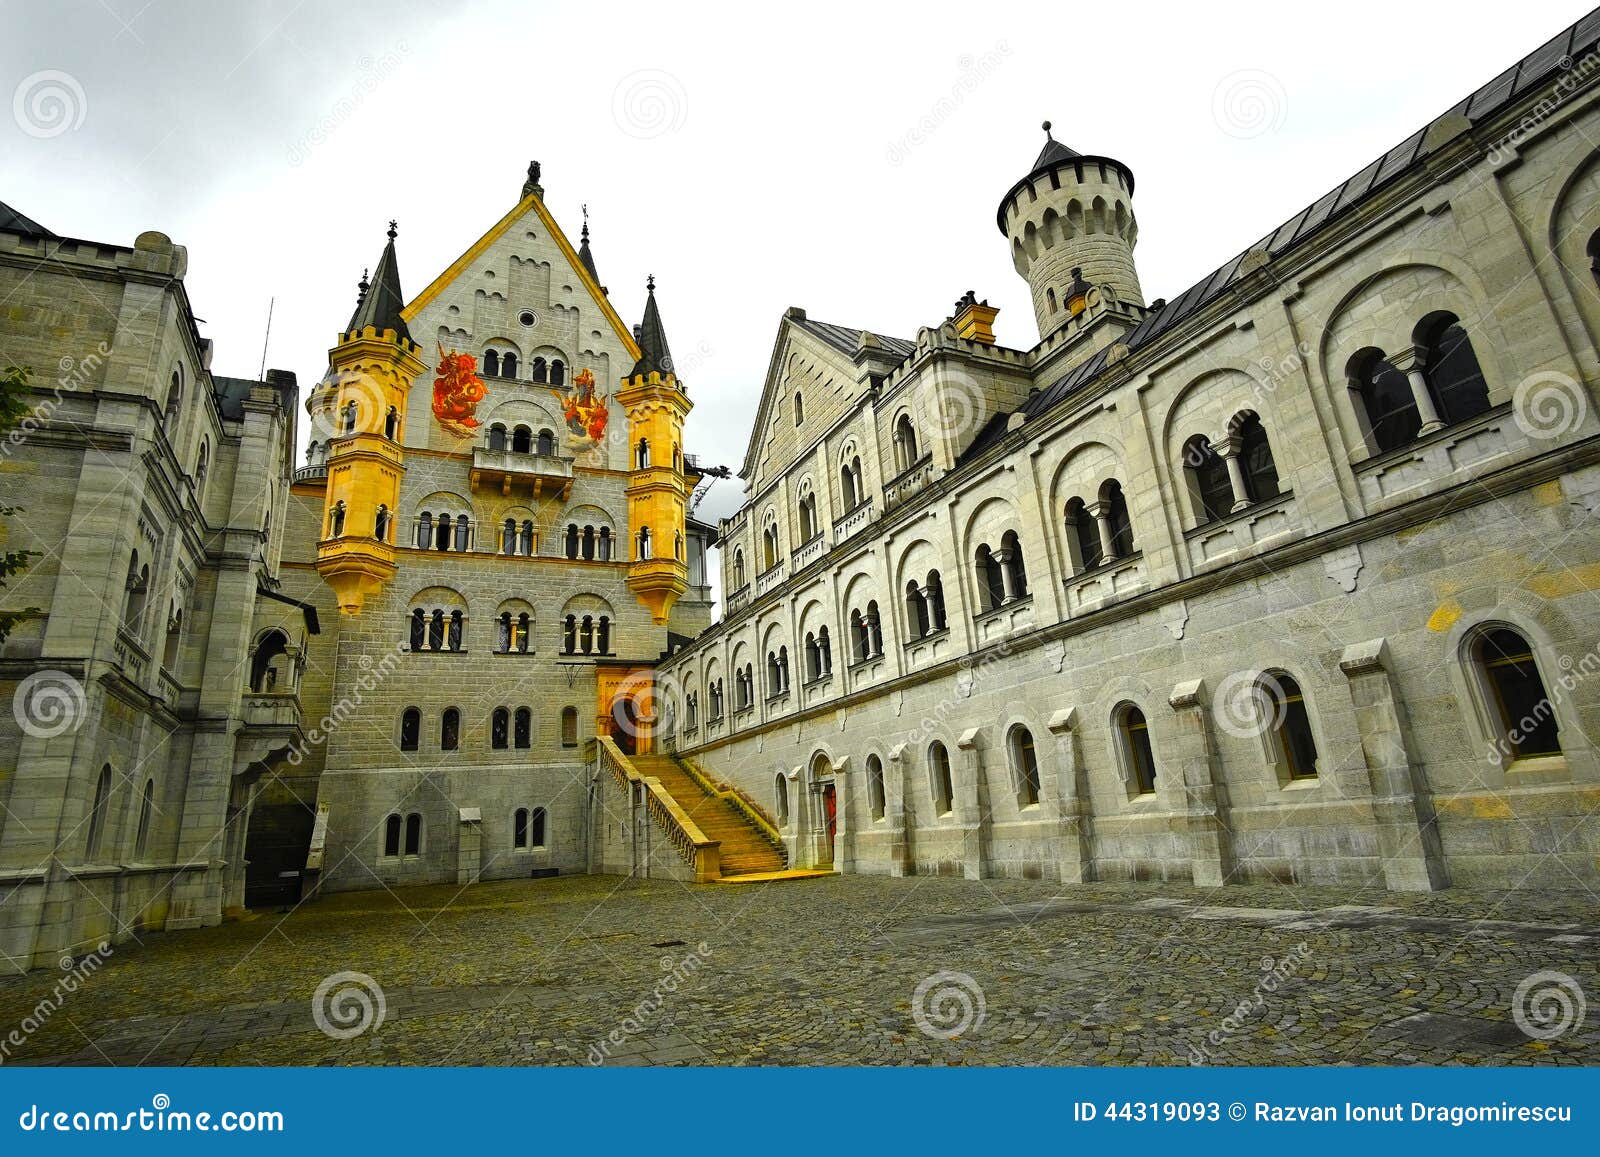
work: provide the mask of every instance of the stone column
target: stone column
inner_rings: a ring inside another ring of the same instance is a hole
[[[1046,725],[1056,739],[1056,774],[1048,783],[1045,802],[1057,827],[1059,880],[1064,883],[1088,883],[1094,880],[1092,816],[1087,780],[1078,749],[1079,714],[1074,707],[1055,712]]]
[[[1389,661],[1386,639],[1378,638],[1344,649],[1339,666],[1348,679],[1366,767],[1371,782],[1372,804],[1386,886],[1395,891],[1430,891],[1449,887],[1449,877],[1425,775],[1407,752],[1403,712],[1388,671]]]
[[[973,728],[962,733],[956,742],[960,754],[960,778],[955,786],[956,802],[956,818],[961,834],[962,856],[966,879],[983,879],[989,874],[988,838],[991,819],[985,771],[981,751],[981,729]]]
[[[851,821],[854,802],[853,777],[848,776],[849,756],[844,756],[832,764],[834,778],[836,813],[836,831],[833,852],[833,868],[842,873],[853,871],[855,862],[854,833]],[[823,822],[824,834],[826,839],[826,816],[824,812]]]
[[[1250,506],[1249,494],[1242,463],[1242,439],[1237,436],[1230,436],[1212,445],[1212,449],[1224,459],[1234,500],[1230,507],[1230,512],[1238,512]]]
[[[1114,559],[1114,537],[1110,524],[1110,507],[1108,503],[1098,501],[1085,507],[1086,512],[1094,518],[1101,548],[1101,565]]]
[[[1412,348],[1390,358],[1390,363],[1406,375],[1421,422],[1419,436],[1425,436],[1443,428],[1444,424],[1440,418],[1424,374],[1422,357]]]
[[[1013,576],[1009,565],[1011,554],[1010,548],[1001,547],[993,552],[993,557],[1000,567],[1002,579],[1003,603],[1008,604],[1017,597],[1014,587]]]
[[[1183,779],[1194,884],[1203,887],[1218,887],[1227,882],[1234,871],[1232,838],[1225,784],[1210,739],[1201,679],[1175,685],[1169,698],[1179,729],[1177,752]]]

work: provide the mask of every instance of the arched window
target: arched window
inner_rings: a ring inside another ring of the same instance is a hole
[[[549,376],[546,359],[542,357],[534,357],[530,363],[530,380],[535,383],[544,384],[548,382]]]
[[[454,539],[453,550],[464,552],[469,549],[471,525],[466,515],[459,515],[455,521],[454,530]]]
[[[1013,780],[1019,808],[1035,805],[1039,802],[1041,786],[1034,741],[1031,732],[1019,723],[1010,730],[1008,742]]]
[[[575,560],[579,557],[580,534],[579,529],[575,523],[570,523],[567,528],[565,538],[565,554],[568,559]]]
[[[908,631],[912,640],[920,640],[927,636],[931,629],[928,601],[915,579],[908,581],[906,592],[906,614]]]
[[[585,654],[593,654],[594,632],[594,618],[590,615],[584,615],[581,620],[579,634],[581,651]]]
[[[1225,517],[1232,511],[1235,499],[1227,464],[1204,435],[1195,435],[1185,444],[1184,465],[1188,474],[1192,500],[1197,518],[1197,525]]]
[[[851,511],[859,504],[859,488],[857,484],[857,475],[853,472],[850,463],[841,465],[840,479],[841,483],[841,500],[845,514]]]
[[[1122,754],[1129,780],[1137,794],[1148,794],[1154,792],[1156,780],[1156,765],[1145,715],[1137,706],[1126,703],[1118,713],[1117,725],[1123,749]]]
[[[1317,778],[1318,772],[1318,753],[1301,689],[1297,681],[1286,673],[1280,672],[1266,675],[1261,682],[1261,690],[1266,700],[1265,707],[1272,726],[1274,743],[1291,779]]]
[[[1350,364],[1349,384],[1358,396],[1375,453],[1385,453],[1416,440],[1422,424],[1411,387],[1406,376],[1393,365],[1376,348],[1357,352]]]
[[[577,619],[575,615],[570,614],[565,617],[563,625],[563,653],[570,655],[576,653],[577,645]]]
[[[1441,421],[1447,425],[1462,422],[1490,409],[1488,387],[1466,331],[1452,313],[1436,313],[1424,318],[1415,331],[1414,338],[1423,358],[1423,373]]]
[[[1126,498],[1120,483],[1114,478],[1104,483],[1100,492],[1101,501],[1105,507],[1112,544],[1112,555],[1118,559],[1130,557],[1134,552],[1134,536]]]
[[[422,826],[422,818],[419,812],[413,812],[406,817],[404,854],[408,856],[415,856],[420,854]]]
[[[804,407],[803,396],[801,392],[797,391],[794,396],[793,406],[794,408],[794,422],[796,426],[803,424],[804,420]]]
[[[501,552],[510,555],[516,555],[518,546],[517,533],[517,525],[514,519],[508,518],[503,522],[501,537]]]
[[[786,776],[780,772],[775,778],[775,811],[777,824],[780,828],[788,826],[790,818],[788,783]]]
[[[902,414],[896,422],[893,438],[897,472],[904,473],[918,462],[918,451],[916,435],[910,414]]]
[[[641,469],[649,468],[651,464],[650,449],[648,439],[641,438],[637,445],[635,450],[636,468]]]
[[[374,522],[374,538],[381,542],[388,542],[391,518],[390,513],[386,505],[380,505],[375,515]]]
[[[576,747],[578,740],[578,721],[576,707],[568,706],[561,711],[561,740],[563,747]]]
[[[746,567],[742,549],[736,548],[733,557],[733,585],[736,590],[744,587],[747,583]]]
[[[1010,581],[1011,597],[1019,599],[1027,596],[1029,591],[1024,557],[1019,538],[1015,531],[1007,531],[1002,537],[1002,552],[1005,566]]]
[[[519,538],[519,553],[526,557],[531,557],[535,554],[534,533],[532,520],[525,520],[521,523]]]
[[[1103,563],[1102,548],[1097,521],[1089,511],[1083,499],[1075,496],[1066,503],[1065,514],[1066,532],[1075,557],[1074,561],[1079,571],[1091,570]]]
[[[287,637],[281,630],[271,630],[260,640],[251,661],[249,687],[255,693],[267,693],[277,690],[278,674],[280,669],[286,667]]]
[[[346,508],[344,500],[336,502],[331,513],[330,526],[330,538],[337,538],[343,536],[346,513]]]
[[[531,745],[531,709],[524,706],[517,709],[514,716],[513,729],[513,739],[514,747],[518,749],[528,749]]]
[[[513,831],[513,847],[519,849],[524,849],[528,848],[529,824],[529,811],[525,808],[517,808],[514,814]]]
[[[435,608],[428,621],[428,636],[427,645],[429,650],[438,651],[444,649],[445,641],[445,617],[442,609]]]
[[[641,560],[647,560],[653,557],[650,527],[646,526],[640,529],[637,538],[637,558]]]
[[[357,401],[351,398],[342,408],[341,434],[350,434],[355,432],[358,420],[359,408]]]
[[[585,560],[593,560],[595,555],[595,531],[593,525],[586,525],[583,529],[581,543],[581,557]]]
[[[976,577],[980,598],[981,610],[988,611],[1000,607],[1005,600],[1004,579],[1001,564],[987,544],[977,547],[975,563]]]
[[[399,415],[396,407],[390,406],[387,411],[385,423],[385,437],[391,441],[396,440],[399,427]]]
[[[147,779],[142,795],[136,831],[134,854],[135,860],[142,860],[146,853],[153,808],[154,779]]]
[[[597,633],[597,652],[604,655],[611,655],[611,642],[610,638],[611,622],[608,616],[603,615],[598,618]]]
[[[209,461],[209,445],[208,441],[202,441],[197,458],[195,489],[197,502],[203,503],[205,487],[208,473]],[[315,457],[316,444],[313,442],[311,457]]]
[[[598,557],[600,561],[611,561],[613,548],[612,543],[612,536],[609,527],[602,526],[598,533]]]
[[[432,516],[429,511],[422,511],[419,516],[417,524],[417,536],[416,541],[418,549],[429,549],[433,542],[433,529]]]
[[[505,451],[507,441],[507,430],[503,424],[496,423],[489,428],[489,450],[494,451]]]
[[[464,620],[463,613],[458,609],[452,611],[449,618],[447,637],[447,646],[450,651],[459,651],[462,647]]]
[[[532,431],[528,426],[520,425],[512,430],[511,443],[511,449],[513,453],[524,454],[530,453],[532,448]]]
[[[402,826],[403,822],[401,816],[397,814],[392,814],[387,817],[385,824],[384,853],[385,857],[399,857],[401,852]]]
[[[953,785],[949,755],[943,742],[935,741],[928,750],[930,792],[936,814],[942,816],[950,815],[953,811]]]
[[[100,853],[104,838],[108,818],[110,798],[112,789],[112,771],[109,764],[105,764],[98,776],[92,807],[89,816],[86,850],[86,859],[93,862]]]
[[[555,451],[554,433],[548,429],[541,429],[538,433],[536,441],[536,453],[542,456],[553,456]]]
[[[883,652],[883,641],[881,627],[881,622],[878,605],[874,599],[868,602],[865,617],[865,624],[869,633],[870,653],[872,657],[881,657]]]
[[[519,653],[527,653],[530,645],[531,633],[531,615],[525,611],[519,613],[512,623],[511,640],[511,648]]]
[[[164,410],[166,421],[169,425],[176,422],[180,413],[183,394],[183,379],[181,369],[174,369],[169,380],[169,389],[165,401]]]
[[[874,821],[882,820],[885,816],[886,810],[885,785],[882,763],[878,756],[875,754],[868,757],[866,765],[867,773],[867,796],[870,815]]]
[[[507,748],[508,742],[510,717],[507,708],[499,707],[493,711],[491,719],[491,749],[496,750],[502,750]]]
[[[805,669],[805,677],[808,682],[819,678],[821,674],[820,654],[814,632],[807,632],[804,643]]]
[[[410,752],[418,750],[420,731],[421,713],[417,707],[407,707],[403,713],[401,722],[400,747],[401,751]]]
[[[1245,496],[1250,502],[1262,502],[1278,496],[1280,489],[1278,473],[1265,430],[1258,416],[1252,413],[1245,416],[1235,427],[1235,436],[1239,439],[1242,474],[1247,492]]]
[[[418,608],[413,611],[410,619],[409,642],[409,649],[413,651],[424,650],[426,630],[426,613],[422,608]]]
[[[483,373],[488,376],[500,376],[500,356],[497,351],[490,349],[484,352],[483,359]]]
[[[674,535],[674,558],[679,561],[684,561],[684,540],[681,532],[675,530]]]
[[[818,635],[818,648],[822,674],[826,675],[831,674],[831,645],[828,628],[824,626],[819,628]],[[719,682],[719,694],[720,692],[720,680]]]
[[[1586,248],[1586,252],[1590,259],[1590,271],[1597,284],[1600,285],[1600,231],[1596,231],[1589,240]]]
[[[1474,641],[1473,656],[1488,693],[1487,697],[1498,728],[1497,738],[1514,759],[1519,759],[1559,754],[1562,750],[1557,721],[1537,664],[1527,640],[1516,631],[1501,627],[1483,633]]]
[[[550,363],[549,374],[550,384],[559,386],[564,384],[565,378],[565,367],[562,361],[558,359],[553,359]]]
[[[518,359],[516,353],[508,351],[503,354],[501,360],[501,376],[510,379],[516,379],[518,366]]]
[[[435,536],[433,545],[437,549],[442,551],[448,549],[451,541],[452,529],[452,517],[447,513],[441,513],[435,523]]]
[[[458,749],[460,736],[460,710],[454,707],[445,708],[441,719],[440,741],[441,751],[453,751]]]

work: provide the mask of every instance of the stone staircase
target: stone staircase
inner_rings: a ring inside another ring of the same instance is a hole
[[[631,756],[631,762],[641,776],[655,778],[678,806],[709,839],[720,842],[720,873],[724,879],[743,875],[777,873],[785,870],[785,857],[747,816],[726,799],[709,793],[694,776],[671,757],[655,755]]]

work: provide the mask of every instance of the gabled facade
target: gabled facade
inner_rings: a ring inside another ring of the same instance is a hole
[[[911,342],[785,314],[743,471],[749,498],[721,528],[725,617],[657,670],[673,746],[773,816],[792,866],[900,874],[1367,883],[1394,888],[1595,884],[1600,843],[1584,820],[1600,797],[1600,697],[1587,673],[1600,669],[1589,559],[1599,557],[1598,267],[1596,18],[1558,36],[1175,299],[1146,302],[1132,255],[1137,238],[1130,166],[1053,140],[1002,197],[996,222],[1033,298],[1038,344],[1013,350],[993,343],[994,311],[971,292]]]

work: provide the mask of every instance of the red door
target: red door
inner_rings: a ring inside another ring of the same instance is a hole
[[[828,863],[832,864],[834,860],[837,829],[837,805],[835,785],[831,782],[824,785],[823,792],[823,797],[826,822]]]
[[[636,754],[637,749],[636,738],[639,728],[637,708],[630,697],[620,696],[613,701],[611,734],[614,741],[623,753],[630,756]]]

